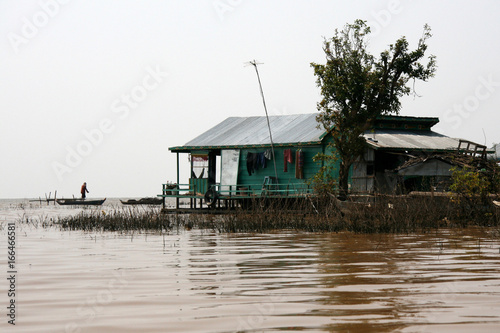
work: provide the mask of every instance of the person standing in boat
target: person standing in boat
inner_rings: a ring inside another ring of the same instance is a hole
[[[86,198],[86,193],[89,193],[89,191],[88,191],[86,182],[84,182],[81,188],[81,198],[84,199]]]

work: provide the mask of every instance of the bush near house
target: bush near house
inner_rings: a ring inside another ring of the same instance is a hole
[[[473,219],[492,216],[492,212],[497,209],[494,204],[494,200],[498,197],[500,188],[500,168],[495,162],[470,158],[468,163],[462,166],[462,168],[456,167],[452,168],[452,174],[450,190],[454,195],[453,200],[458,206],[457,212],[460,218],[466,218]]]

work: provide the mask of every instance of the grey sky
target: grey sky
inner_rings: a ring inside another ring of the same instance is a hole
[[[263,63],[259,68],[270,114],[316,113],[316,103],[320,98],[310,62],[323,62],[322,40],[358,18],[367,20],[373,30],[370,45],[372,53],[377,54],[403,34],[408,38],[411,48],[415,48],[426,22],[431,26],[433,35],[429,42],[429,52],[437,56],[438,68],[436,77],[426,83],[416,82],[416,90],[421,97],[404,99],[401,115],[436,116],[442,121],[434,129],[448,136],[465,138],[489,146],[500,141],[498,105],[500,101],[499,37],[500,33],[500,1],[370,1],[200,0],[196,1],[64,0],[15,1],[1,0],[0,5],[0,162],[0,198],[37,197],[56,189],[59,196],[78,195],[80,185],[86,180],[90,192],[88,197],[151,196],[160,193],[162,183],[176,180],[175,154],[168,152],[168,147],[181,145],[230,116],[264,115],[254,68],[243,65],[253,58]]]

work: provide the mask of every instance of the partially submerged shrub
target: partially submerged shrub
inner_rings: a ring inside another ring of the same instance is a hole
[[[93,231],[99,230],[106,231],[121,231],[144,230],[157,230],[155,231],[169,230],[180,223],[178,216],[162,214],[159,209],[146,210],[140,211],[136,209],[119,209],[107,212],[99,210],[85,210],[76,215],[62,218],[57,223],[64,229],[76,230]]]
[[[452,182],[450,189],[454,194],[453,199],[457,206],[456,212],[459,219],[466,219],[474,221],[478,219],[491,220],[497,212],[498,208],[493,205],[493,198],[498,192],[498,177],[496,172],[488,171],[484,169],[480,170],[474,170],[470,168],[452,168]]]
[[[456,167],[452,169],[452,183],[450,186],[450,190],[458,195],[458,200],[464,200],[470,203],[485,202],[490,191],[491,185],[486,176],[482,172],[466,168],[461,169]]]

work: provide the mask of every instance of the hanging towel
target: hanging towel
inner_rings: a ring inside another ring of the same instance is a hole
[[[287,162],[288,163],[293,163],[293,159],[291,149],[285,149],[284,152],[284,172],[287,172],[288,170]]]
[[[264,153],[265,158],[268,160],[272,160],[273,154],[272,155],[272,151],[271,149],[267,149]]]
[[[304,155],[301,149],[300,149],[296,151],[296,161],[295,177],[298,179],[304,179],[303,167],[304,165]]]

